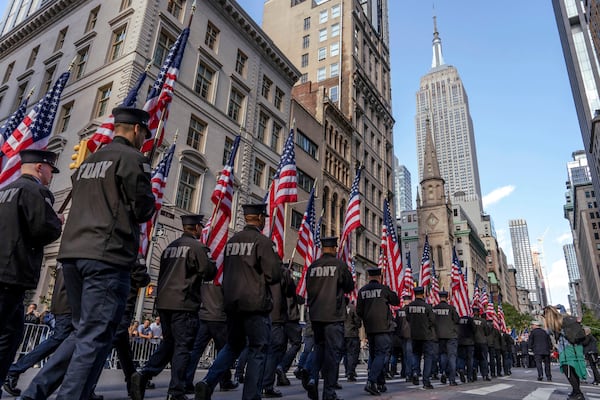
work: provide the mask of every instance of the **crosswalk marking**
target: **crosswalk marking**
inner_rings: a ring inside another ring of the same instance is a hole
[[[537,389],[526,396],[523,400],[548,400],[552,394],[555,390],[554,388],[537,388]]]
[[[504,390],[513,387],[513,385],[506,384],[500,383],[502,384],[496,384],[466,391],[461,392],[467,394],[480,395],[485,395],[502,390]]]

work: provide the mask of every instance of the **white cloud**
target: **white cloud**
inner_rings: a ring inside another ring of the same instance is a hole
[[[556,238],[555,237],[555,242],[556,242],[561,245],[562,245],[574,242],[573,241],[573,237],[571,232],[567,232],[569,233],[564,233]]]
[[[514,185],[508,185],[492,190],[491,192],[484,196],[482,200],[484,209],[489,206],[498,202],[504,198],[509,196],[516,188]]]

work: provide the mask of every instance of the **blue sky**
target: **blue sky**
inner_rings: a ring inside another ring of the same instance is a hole
[[[538,2],[511,0],[500,2],[473,0],[438,0],[434,5],[446,63],[454,65],[458,70],[468,95],[474,127],[485,210],[492,216],[501,245],[512,263],[512,254],[508,224],[509,219],[522,218],[527,219],[531,244],[536,247],[543,236],[544,261],[552,303],[567,303],[567,275],[561,245],[572,241],[568,223],[563,217],[566,170],[566,162],[570,160],[572,152],[583,148],[553,12],[549,1]],[[390,45],[391,57],[395,152],[401,163],[408,167],[413,177],[413,193],[418,182],[416,159],[415,128],[415,96],[421,77],[429,71],[432,57],[433,2],[424,0],[390,0]],[[263,0],[240,0],[239,2],[260,25],[262,18]],[[4,16],[7,0],[0,0],[0,11]]]

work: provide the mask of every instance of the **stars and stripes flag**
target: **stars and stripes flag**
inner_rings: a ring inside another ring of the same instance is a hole
[[[21,122],[25,116],[29,97],[28,95],[25,99],[23,99],[17,110],[6,120],[0,128],[0,149],[4,143],[14,131]],[[4,156],[0,152],[0,157]]]
[[[400,249],[388,200],[384,199],[384,215],[382,239],[382,251],[385,262],[383,266],[384,270],[384,279],[386,284],[396,293],[400,293],[401,285],[400,278],[402,270],[402,259]]]
[[[20,122],[16,129],[11,133],[3,144],[1,150],[4,155],[2,158],[2,166],[0,174],[0,188],[16,180],[20,175],[20,157],[18,153],[22,150],[27,149],[46,149],[52,129],[62,92],[70,76],[70,70],[63,73],[54,84],[52,88],[45,95]]]
[[[411,264],[410,252],[408,252],[407,257],[407,263],[405,268],[404,268],[402,281],[401,284],[401,297],[407,296],[411,296],[411,302],[414,298],[414,283],[412,271]],[[403,305],[403,301],[401,298],[401,306]]]
[[[264,233],[274,241],[276,250],[280,257],[284,259],[284,235],[285,203],[297,201],[297,173],[295,155],[294,130],[292,127],[285,143],[280,162],[266,197],[267,208],[269,215],[266,221],[265,226]]]
[[[94,134],[90,138],[87,143],[88,150],[93,153],[102,145],[110,143],[114,137],[114,117],[111,113],[98,128]],[[147,76],[147,72],[143,71],[138,78],[136,83],[129,91],[126,97],[120,106],[127,107],[135,107],[139,90],[141,87]]]
[[[430,253],[430,247],[428,239],[428,235],[425,235],[425,241],[423,249],[423,253],[421,261],[420,284],[422,287],[427,288],[431,283],[432,270],[431,266]]]
[[[492,297],[488,303],[486,309],[486,319],[490,319],[492,320],[494,329],[500,330],[499,329],[500,327],[497,315],[495,311],[493,300],[493,295]]]
[[[314,258],[315,260],[321,257],[322,253],[321,238],[321,229],[322,221],[323,217],[321,216],[317,222],[315,226],[314,237],[314,252],[315,250]]]
[[[451,276],[451,285],[452,293],[451,302],[455,307],[460,317],[469,316],[472,314],[469,303],[468,288],[465,278],[462,271],[455,247],[453,247],[453,252]]]
[[[439,292],[440,288],[439,287],[439,282],[435,272],[435,266],[433,262],[431,262],[431,284],[429,293],[427,298],[429,303],[433,306],[437,305],[440,301]]]
[[[502,303],[502,298],[503,297],[499,296],[498,301],[497,312],[500,329],[501,331],[506,333],[510,333],[510,332],[507,328],[507,327],[503,310]]]
[[[214,283],[218,285],[222,284],[225,246],[228,240],[229,230],[229,225],[231,220],[232,210],[233,190],[234,176],[233,172],[237,153],[241,137],[239,134],[234,140],[229,158],[222,171],[218,179],[214,190],[211,196],[211,200],[215,207],[211,216],[207,222],[203,231],[203,241],[209,248],[211,252],[211,256],[215,262],[217,267],[217,273],[214,279]]]
[[[304,263],[300,279],[296,289],[296,294],[306,298],[306,282],[305,278],[308,267],[312,264],[315,259],[315,242],[314,238],[315,234],[315,221],[316,217],[314,205],[314,200],[315,190],[314,187],[311,191],[309,199],[298,234],[298,241],[296,247],[296,251],[300,257],[304,258]]]
[[[351,261],[351,250],[350,252],[351,238],[350,236],[353,231],[361,225],[360,218],[360,193],[359,189],[362,167],[358,166],[356,170],[356,174],[352,184],[345,216],[343,228],[339,243],[338,258],[340,258],[349,265]]]
[[[480,290],[478,284],[478,279],[476,279],[475,284],[473,297],[472,301],[471,308],[476,307],[478,307],[481,311],[482,307],[481,301]]]
[[[183,56],[188,38],[190,33],[190,29],[185,27],[175,42],[171,47],[156,79],[148,95],[143,109],[151,115],[148,124],[151,134],[151,138],[146,140],[141,148],[142,152],[147,152],[161,145],[168,116],[168,110],[173,97],[174,86],[177,80]],[[159,133],[155,144],[156,133],[161,119],[163,120],[162,129]]]
[[[155,200],[155,216],[162,207],[164,191],[175,151],[175,144],[172,144],[165,154],[163,158],[156,167],[152,173],[151,178],[151,184],[152,190]],[[152,228],[154,223],[155,218],[153,217],[147,222],[140,224],[140,238],[139,255],[145,258],[147,254],[149,243],[151,239]]]
[[[481,310],[483,311],[487,310],[487,306],[489,302],[489,300],[487,291],[487,287],[488,286],[484,285],[481,290],[480,300],[481,304]]]

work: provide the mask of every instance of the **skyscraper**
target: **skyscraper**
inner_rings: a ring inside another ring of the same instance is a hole
[[[526,220],[522,219],[509,220],[509,226],[513,253],[514,265],[517,271],[517,286],[521,286],[529,291],[529,298],[532,304],[539,304],[540,300],[538,292],[538,286],[536,280],[532,253]]]
[[[468,98],[462,82],[456,68],[445,63],[442,54],[442,45],[434,16],[433,60],[430,71],[421,78],[420,87],[416,95],[416,133],[419,176],[419,182],[423,179],[423,161],[426,132],[426,119],[430,120],[441,173],[452,201],[461,205],[475,224],[479,222],[482,209],[480,182],[473,125],[469,109]]]
[[[22,22],[28,17],[38,10],[41,6],[53,0],[9,0],[8,3],[5,14],[0,22],[0,36],[5,34]]]
[[[398,158],[394,155],[394,167],[395,209],[397,217],[399,217],[401,211],[413,210],[412,197],[412,191],[411,174],[407,167],[399,164]]]
[[[563,245],[563,249],[569,280],[569,293],[568,298],[570,306],[571,312],[577,315],[580,311],[579,302],[581,300],[579,292],[580,274],[577,262],[575,247],[573,243]]]

